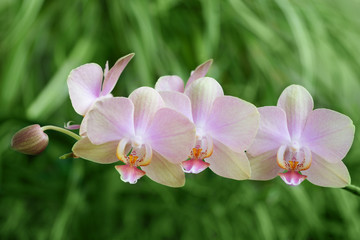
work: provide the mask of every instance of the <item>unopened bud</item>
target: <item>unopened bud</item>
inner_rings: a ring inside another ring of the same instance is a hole
[[[11,147],[15,150],[22,153],[30,155],[35,155],[40,153],[47,147],[48,143],[48,135],[44,133],[44,132],[38,123],[24,128],[18,131],[13,137],[11,143]]]

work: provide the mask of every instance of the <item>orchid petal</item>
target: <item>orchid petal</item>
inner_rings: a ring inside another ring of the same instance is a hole
[[[174,110],[167,108],[161,108],[155,115],[151,125],[146,133],[146,142],[150,144],[152,148],[164,157],[169,161],[173,163],[179,163],[187,159],[189,155],[191,150],[195,144],[195,127],[193,123],[180,113]]]
[[[116,156],[116,151],[118,143],[118,141],[113,141],[105,143],[100,145],[96,145],[90,142],[89,138],[85,137],[76,142],[72,149],[75,155],[84,159],[98,163],[106,164],[113,163],[119,161]]]
[[[81,115],[85,115],[89,108],[100,94],[103,74],[102,70],[100,66],[94,63],[90,63],[81,66],[71,71],[68,77],[67,82],[71,102],[76,112]]]
[[[307,180],[316,185],[326,187],[330,187],[341,188],[346,186],[350,184],[350,176],[346,166],[342,161],[335,163],[330,163],[316,154],[313,154],[313,160],[311,165],[309,169],[305,171],[302,171],[302,174],[307,175]]]
[[[165,103],[165,106],[169,108],[173,109],[181,113],[187,117],[190,121],[193,121],[191,109],[191,104],[190,100],[185,94],[177,92],[165,91],[161,91],[160,94]]]
[[[205,76],[207,73],[212,64],[213,60],[211,59],[205,62],[197,67],[191,74],[191,75],[186,84],[185,88],[188,88],[192,82],[193,83],[196,80],[200,78],[205,77]]]
[[[131,53],[117,60],[117,61],[111,69],[106,73],[105,78],[103,83],[101,95],[104,96],[110,93],[114,88],[120,76],[124,69],[135,54],[133,53]]]
[[[155,90],[159,91],[167,91],[184,92],[184,83],[182,79],[178,76],[174,75],[170,75],[168,76],[164,76],[159,78],[156,83],[155,86]]]
[[[134,134],[133,115],[134,117],[134,107],[132,103],[129,99],[122,97],[116,97],[112,98],[105,98],[96,102],[93,107],[88,113],[87,128],[86,126],[87,135],[93,144],[101,144],[110,141],[119,140],[124,137],[129,136],[133,136]]]
[[[258,108],[260,115],[260,119],[259,128],[257,134],[253,143],[247,151],[250,155],[256,156],[262,154],[271,150],[277,150],[280,146],[290,142],[290,136],[287,128],[286,117],[285,111],[278,107],[271,106],[264,107]]]
[[[145,173],[145,172],[141,170],[134,166],[124,165],[118,165],[114,168],[119,172],[122,181],[127,182],[131,184],[135,184],[137,181],[139,179],[146,174]]]
[[[300,138],[308,116],[311,111],[312,111],[313,107],[313,100],[310,94],[304,87],[297,85],[291,85],[284,90],[278,100],[277,106],[281,108],[285,111],[287,119],[287,123],[289,132],[292,139],[295,140]]]
[[[218,141],[213,139],[214,143],[214,147],[213,154],[209,157],[204,160],[210,164],[209,168],[215,173],[220,176],[237,180],[243,180],[249,178],[251,173],[249,161],[245,153],[243,152],[235,152],[233,151],[225,145]]]
[[[87,123],[89,114],[85,114],[84,118],[83,118],[81,123],[80,126],[79,132],[80,136],[86,136],[87,134]]]
[[[316,109],[310,113],[305,126],[302,139],[303,144],[306,144],[312,151],[320,156],[325,160],[331,163],[335,163],[342,160],[346,155],[352,144],[354,137],[355,126],[350,118],[340,113],[326,109]]]
[[[169,162],[162,156],[158,153],[154,151],[152,160],[150,164],[146,166],[142,166],[141,168],[145,171],[147,176],[154,181],[161,184],[172,187],[182,187],[185,183],[185,175],[181,166],[181,164],[173,164]]]
[[[254,139],[259,125],[259,113],[254,105],[235,97],[229,96],[223,96],[217,98],[214,102],[209,119],[206,125],[206,130],[211,136],[229,147],[233,150],[238,152],[243,151],[248,148]]]
[[[208,119],[213,103],[216,98],[224,95],[223,90],[219,83],[215,79],[206,77],[197,80],[192,84],[185,90],[185,94],[190,98],[192,105],[192,112],[194,123],[199,127],[203,127]]]
[[[128,98],[133,102],[134,106],[134,121],[135,133],[140,136],[144,133],[151,123],[153,119],[155,114],[160,108],[166,106],[162,99],[159,93],[155,90],[149,87],[140,87],[132,92]]]
[[[85,114],[83,119],[80,125],[80,127],[79,132],[80,136],[86,136],[87,128],[88,114]],[[97,98],[91,106],[89,107],[88,112],[92,110],[94,107],[96,102],[106,98],[111,98],[113,97],[112,94],[108,94],[108,95]]]

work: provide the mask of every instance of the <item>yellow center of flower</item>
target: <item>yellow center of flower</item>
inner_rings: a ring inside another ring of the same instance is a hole
[[[117,158],[121,161],[128,165],[137,167],[140,166],[145,166],[150,164],[152,157],[152,151],[151,147],[147,144],[143,144],[137,137],[134,141],[124,138],[119,142],[116,153]]]
[[[213,152],[213,142],[211,137],[210,136],[206,136],[206,137],[197,138],[197,144],[192,150],[190,153],[189,157],[190,159],[203,160],[211,156]],[[205,149],[204,151],[202,150]]]
[[[291,161],[290,159],[289,164],[290,168],[293,170],[295,170],[296,169],[299,162],[297,161]]]
[[[130,164],[131,165],[135,165],[138,160],[138,156],[135,156],[130,154],[127,158],[127,159]]]
[[[311,166],[312,158],[310,150],[306,147],[302,147],[302,148],[297,145],[294,148],[293,144],[292,146],[283,145],[278,149],[277,156],[277,162],[280,167],[286,170],[293,171],[302,171],[306,170]]]

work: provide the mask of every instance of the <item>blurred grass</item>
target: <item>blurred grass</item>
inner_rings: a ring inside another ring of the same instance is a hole
[[[188,175],[186,186],[180,189],[172,189],[156,184],[145,177],[134,186],[122,183],[112,166],[100,165],[78,159],[59,160],[58,157],[70,150],[73,142],[70,138],[49,132],[51,141],[44,153],[35,157],[24,156],[8,149],[12,134],[21,128],[32,123],[61,125],[70,120],[80,121],[80,117],[76,115],[67,96],[66,79],[71,69],[87,62],[95,62],[103,66],[108,59],[111,65],[120,57],[131,52],[137,53],[122,75],[114,91],[115,95],[127,96],[132,90],[143,85],[152,86],[160,75],[177,74],[187,79],[191,70],[207,59],[215,59],[209,75],[220,81],[226,94],[240,97],[259,106],[275,104],[282,90],[289,84],[296,83],[305,86],[313,95],[316,107],[330,108],[348,115],[359,127],[360,91],[360,20],[358,16],[360,5],[359,1],[288,1],[212,0],[190,1],[165,0],[149,1],[100,1],[84,0],[72,1],[8,0],[0,2],[0,106],[0,239],[250,239],[357,239],[360,234],[360,214],[359,199],[344,190],[320,188],[307,183],[295,188],[288,187],[279,178],[269,182],[237,181],[220,178],[208,170],[196,176]],[[345,161],[351,174],[353,184],[360,185],[360,140],[357,132],[354,143]]]

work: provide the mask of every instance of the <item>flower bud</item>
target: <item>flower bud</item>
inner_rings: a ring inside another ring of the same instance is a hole
[[[30,155],[35,155],[40,153],[47,147],[48,143],[48,135],[44,133],[42,129],[39,124],[35,124],[26,127],[18,131],[13,137],[11,143],[11,147],[15,150],[22,153]]]

